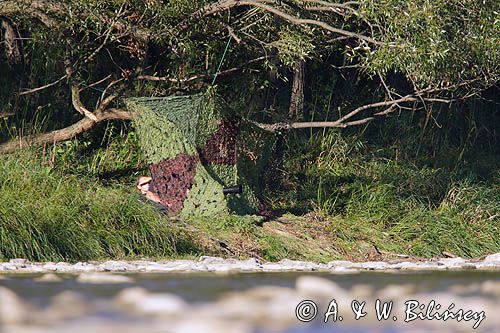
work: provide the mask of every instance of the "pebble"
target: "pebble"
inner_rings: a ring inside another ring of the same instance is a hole
[[[27,317],[28,311],[23,303],[20,299],[15,293],[8,289],[0,286],[0,327],[2,326],[1,324],[14,324],[23,322]]]
[[[380,298],[389,299],[399,299],[408,295],[414,294],[415,288],[413,285],[403,284],[405,285],[390,285],[378,291],[377,294]]]
[[[495,253],[497,254],[492,254],[487,256],[484,260],[484,263],[493,263],[499,265],[500,265],[500,253]]]
[[[38,324],[39,323],[49,324],[55,322],[59,322],[63,320],[74,318],[82,317],[92,312],[94,306],[85,300],[81,294],[73,291],[63,291],[53,297],[52,301],[49,307],[43,311],[43,315],[34,318]]]
[[[388,264],[386,262],[376,261],[372,261],[374,262],[358,263],[350,263],[352,264],[347,267],[351,268],[365,270],[382,270],[387,268]]]
[[[14,258],[16,259],[11,259],[10,258],[9,263],[19,265],[24,265],[28,264],[28,260],[27,259],[19,258]]]
[[[106,261],[100,266],[102,267],[104,271],[116,272],[120,272],[133,271],[136,267],[124,261]]]
[[[327,264],[327,268],[331,269],[340,268],[347,268],[353,265],[353,263],[349,261],[332,261]]]

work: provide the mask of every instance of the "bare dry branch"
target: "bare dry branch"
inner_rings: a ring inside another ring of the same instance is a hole
[[[356,14],[359,12],[348,4],[359,4],[358,2],[342,3],[332,3],[327,1],[315,0],[303,0],[304,3],[314,4],[316,6],[306,6],[305,9],[309,11],[318,11],[323,12],[328,11],[332,11],[338,14],[344,15],[346,11]]]
[[[80,90],[77,86],[73,84],[71,87],[72,103],[75,109],[80,113],[84,115],[88,118],[94,121],[97,121],[97,118],[92,112],[85,108],[80,99]]]
[[[86,86],[85,88],[92,88],[101,84],[111,78],[113,76],[110,74],[108,75],[102,79],[95,82],[91,84]]]
[[[274,132],[282,130],[313,128],[345,128],[351,126],[362,125],[374,120],[376,116],[378,117],[386,115],[395,111],[396,107],[400,107],[400,103],[421,101],[421,97],[425,101],[444,103],[451,103],[453,99],[434,98],[430,98],[419,96],[422,92],[416,92],[418,93],[411,94],[398,99],[391,100],[368,104],[357,108],[338,119],[334,121],[308,122],[298,122],[284,123],[266,124],[255,122],[251,122],[256,126],[267,131]],[[388,106],[387,110],[372,114],[372,115],[359,120],[347,121],[365,110]]]
[[[234,31],[234,30],[231,26],[227,25],[226,24],[226,28],[227,28],[230,35],[237,43],[238,44],[242,43],[241,42],[241,38],[238,37]]]
[[[62,81],[67,78],[67,75],[64,75],[55,81],[46,85],[21,92],[17,95],[21,96],[31,94],[41,91],[56,85]]]

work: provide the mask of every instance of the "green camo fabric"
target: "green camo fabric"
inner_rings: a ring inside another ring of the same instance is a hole
[[[217,100],[212,93],[194,95],[147,98],[148,97],[130,98],[125,100],[128,109],[135,113],[134,122],[140,142],[148,163],[155,164],[167,159],[172,159],[181,154],[192,156],[198,156],[198,149],[204,146],[209,138],[216,132],[223,118],[223,113]],[[245,214],[255,214],[259,203],[254,191],[259,191],[259,175],[263,167],[262,161],[266,159],[270,140],[263,140],[263,134],[259,137],[262,143],[262,147],[250,147],[259,150],[253,154],[259,156],[258,162],[246,159],[241,152],[249,149],[241,144],[250,142],[254,144],[256,129],[248,126],[240,127],[240,135],[237,145],[238,156],[236,165],[206,164],[198,164],[191,188],[179,214],[181,217],[202,216],[213,216],[230,213]],[[244,185],[243,194],[235,194],[224,196],[223,188],[237,184]]]

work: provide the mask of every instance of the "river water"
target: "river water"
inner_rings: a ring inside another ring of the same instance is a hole
[[[249,273],[227,274],[199,273],[146,273],[113,275],[126,278],[122,281],[85,281],[72,274],[51,274],[49,279],[43,279],[41,274],[0,274],[0,310],[0,332],[121,332],[185,332],[298,333],[355,332],[500,332],[500,272],[468,270],[460,271],[442,271],[376,272],[359,272],[346,274],[314,273]],[[413,300],[427,307],[421,311],[423,317],[431,300],[441,305],[443,310],[451,307],[450,312],[471,310],[469,320],[420,318],[406,322],[408,305],[404,303]],[[297,320],[298,304],[304,300],[314,301],[318,315],[310,323]],[[382,302],[394,301],[393,310],[387,320],[377,320],[375,305],[378,299]],[[361,312],[368,315],[355,320],[355,312],[352,307],[353,301],[366,302]],[[324,322],[325,313],[333,303],[337,311]],[[482,311],[485,319],[479,320]],[[479,321],[478,327],[472,328]]]

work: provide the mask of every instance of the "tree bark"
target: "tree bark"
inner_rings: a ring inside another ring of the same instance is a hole
[[[10,22],[5,19],[0,19],[0,31],[2,32],[0,35],[0,40],[2,40],[4,45],[5,51],[6,56],[8,64],[13,67],[18,64],[22,63],[21,52],[22,47],[21,47],[17,33],[15,29]]]
[[[296,63],[294,69],[294,75],[291,94],[288,118],[295,121],[299,120],[304,119],[304,92],[305,70],[305,61],[301,60]]]

